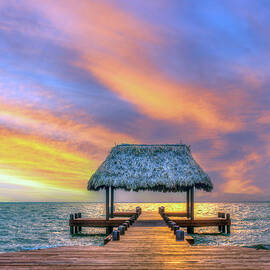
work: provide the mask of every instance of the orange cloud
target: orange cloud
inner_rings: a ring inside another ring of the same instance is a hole
[[[190,87],[186,87],[175,83],[170,80],[165,78],[158,72],[151,70],[145,72],[136,70],[132,67],[127,66],[120,63],[115,59],[109,59],[107,57],[105,61],[98,61],[93,64],[86,63],[85,67],[106,85],[125,100],[138,106],[139,111],[155,119],[159,119],[182,123],[190,120],[199,123],[202,127],[210,129],[223,129],[224,132],[229,131],[236,130],[240,127],[240,122],[233,122],[225,120],[219,113],[215,105],[211,101],[217,98],[210,95],[206,98],[202,96],[196,91]]]
[[[239,180],[235,179],[226,182],[226,187],[224,191],[225,193],[240,194],[255,194],[262,193],[262,189],[253,184],[253,180],[249,179],[250,180]]]
[[[243,123],[237,118],[225,116],[223,111],[225,107],[224,96],[215,95],[204,89],[199,89],[174,81],[157,68],[154,60],[151,56],[154,49],[159,46],[166,48],[166,41],[162,39],[162,33],[152,25],[111,4],[106,1],[80,1],[69,1],[69,5],[65,5],[63,1],[48,1],[37,4],[34,0],[31,5],[42,11],[57,29],[63,33],[62,39],[57,40],[63,46],[70,47],[77,52],[80,57],[74,64],[90,72],[103,84],[127,102],[135,105],[140,112],[154,119],[158,119],[181,123],[193,121],[204,129],[227,132],[242,129]]]
[[[85,190],[89,177],[94,171],[114,143],[127,142],[136,142],[136,140],[129,136],[118,132],[114,132],[109,129],[97,124],[88,117],[90,123],[84,124],[79,122],[80,116],[86,116],[81,112],[74,113],[71,109],[71,111],[57,115],[50,110],[37,108],[34,104],[25,104],[21,102],[3,99],[0,103],[1,112],[0,119],[2,126],[0,133],[1,146],[0,151],[0,174],[5,175],[13,176],[18,178],[32,180],[50,186],[79,190]]]
[[[110,149],[113,144],[123,142],[136,142],[135,138],[119,132],[114,132],[103,126],[94,122],[89,115],[86,115],[78,110],[75,112],[71,109],[70,111],[65,113],[57,112],[55,113],[46,109],[41,109],[34,105],[16,101],[6,100],[3,102],[0,101],[1,114],[0,115],[0,120],[9,124],[17,128],[25,130],[33,134],[42,134],[46,136],[56,137],[59,136],[70,142],[70,144],[74,143],[78,144],[83,143],[89,143],[101,149],[106,150]],[[88,121],[87,124],[75,120],[80,118],[87,117]]]
[[[259,163],[261,161],[261,157],[256,153],[252,153],[248,155],[244,158],[245,159],[236,162],[231,165],[226,166],[226,168],[223,173],[224,177],[228,179],[225,183],[221,185],[220,190],[224,192],[224,193],[243,194],[255,194],[262,193],[262,190],[254,184],[252,179],[249,178],[249,173],[252,168],[254,168],[255,164]]]
[[[262,124],[270,124],[270,112],[268,111],[264,111],[261,115],[257,120],[257,123]]]

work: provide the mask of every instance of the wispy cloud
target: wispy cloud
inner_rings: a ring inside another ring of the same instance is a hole
[[[222,186],[221,184],[221,190],[226,193],[241,194],[256,194],[261,193],[264,191],[255,184],[255,179],[251,179],[254,177],[251,172],[258,163],[261,162],[261,157],[256,153],[251,153],[244,157],[244,159],[233,163],[233,164],[227,166],[224,172],[224,177],[228,179]]]
[[[49,108],[42,108],[39,107],[39,101],[30,103],[24,100],[8,98],[3,97],[0,103],[0,123],[2,127],[0,130],[1,146],[0,151],[0,172],[10,176],[9,179],[13,176],[18,178],[31,179],[38,185],[47,185],[65,189],[66,188],[77,190],[85,190],[87,181],[89,177],[98,166],[113,144],[124,142],[136,142],[137,140],[125,134],[113,131],[97,123],[89,116],[78,110],[74,112],[71,106],[66,106],[63,111],[57,109],[54,111]],[[41,92],[43,100],[51,96],[51,93]],[[26,182],[22,180],[20,185]]]
[[[79,4],[72,1],[64,9],[62,5],[52,7],[50,2],[46,2],[46,14],[52,21],[55,26],[66,34],[66,39],[62,40],[62,45],[70,47],[77,52],[79,57],[73,64],[89,72],[110,90],[126,101],[135,105],[140,112],[154,119],[166,120],[176,123],[182,123],[193,121],[203,128],[218,130],[222,128],[225,132],[241,129],[243,125],[242,121],[231,115],[224,116],[224,95],[219,95],[204,89],[197,89],[192,85],[182,84],[167,77],[156,65],[150,49],[157,45],[167,49],[167,42],[163,33],[150,24],[137,19],[116,6],[102,1]],[[72,25],[62,23],[63,18],[72,16]],[[90,12],[91,16],[86,16],[85,11]],[[101,9],[104,16],[98,15]]]
[[[60,1],[8,1],[0,3],[0,48],[2,52],[0,67],[0,136],[3,143],[0,148],[1,174],[9,176],[2,184],[7,185],[12,176],[22,179],[21,186],[30,183],[33,190],[35,184],[46,185],[47,188],[85,190],[88,178],[115,143],[128,142],[178,142],[182,139],[191,144],[195,156],[212,177],[218,194],[267,195],[270,191],[267,175],[260,172],[266,171],[269,165],[266,161],[269,154],[269,109],[270,101],[268,97],[269,81],[267,76],[270,67],[266,60],[269,55],[269,40],[266,27],[269,18],[249,12],[257,8],[261,14],[265,12],[262,4],[248,1],[244,8],[235,8],[235,1],[214,4],[207,1],[202,4],[192,1],[185,2],[173,1],[169,3],[136,1],[137,2],[95,0],[91,1],[59,0]],[[10,188],[17,188],[12,182]]]

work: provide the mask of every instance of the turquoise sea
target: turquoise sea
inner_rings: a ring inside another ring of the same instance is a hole
[[[69,233],[68,221],[70,213],[81,212],[83,217],[104,217],[104,203],[50,203],[0,203],[0,252],[6,252],[74,245],[103,245],[103,240],[105,236],[105,229],[95,229],[83,228],[83,235],[71,236]],[[270,247],[270,202],[247,202],[245,203],[199,203],[195,204],[195,215],[199,217],[216,216],[219,211],[231,214],[232,220],[231,234],[229,236],[225,235],[217,235],[217,228],[196,229],[194,237],[196,245],[231,245],[248,246],[263,245],[268,248]],[[135,206],[141,206],[143,211],[157,211],[160,206],[164,205],[167,211],[181,211],[185,209],[185,203],[116,203],[116,211],[126,211],[135,210]]]

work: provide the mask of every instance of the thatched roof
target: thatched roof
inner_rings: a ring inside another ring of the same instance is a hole
[[[209,177],[192,157],[190,147],[184,144],[164,145],[146,145],[122,144],[113,147],[110,153],[105,160],[91,177],[88,183],[88,190],[98,190],[110,186],[121,189],[137,191],[142,190],[147,190],[169,192],[186,191],[189,187],[194,186],[198,189],[202,189],[206,191],[211,191],[213,186]]]

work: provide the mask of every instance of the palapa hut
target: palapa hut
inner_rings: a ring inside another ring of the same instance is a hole
[[[106,219],[109,219],[109,190],[111,187],[111,217],[113,217],[114,189],[123,189],[129,191],[137,191],[144,190],[166,192],[187,192],[187,216],[194,220],[194,188],[204,190],[208,192],[212,190],[213,186],[209,177],[194,159],[191,154],[190,147],[184,144],[157,144],[153,145],[137,144],[121,144],[112,148],[111,152],[97,170],[91,177],[88,183],[88,190],[92,190],[97,191],[101,189],[106,189]]]

